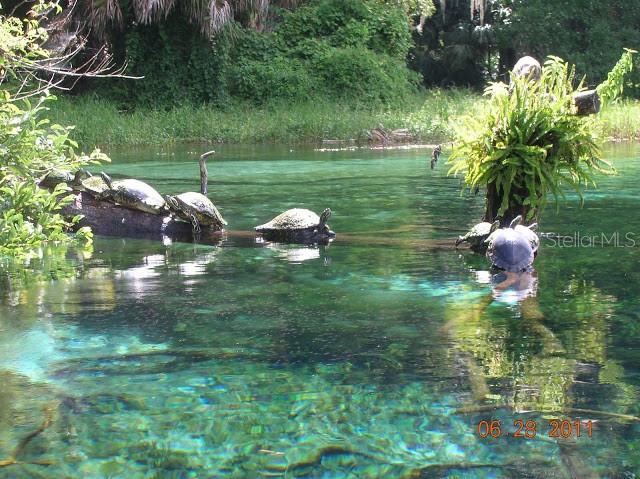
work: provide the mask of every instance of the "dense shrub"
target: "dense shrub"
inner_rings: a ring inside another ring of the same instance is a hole
[[[378,0],[314,0],[293,11],[283,11],[279,22],[273,31],[260,32],[234,24],[209,42],[180,15],[174,14],[160,24],[136,27],[127,31],[116,47],[127,58],[130,73],[145,78],[136,82],[110,82],[110,95],[126,108],[133,106],[167,107],[184,103],[212,103],[222,105],[232,96],[260,104],[272,99],[294,100],[323,95],[358,98],[368,101],[394,101],[415,89],[415,76],[407,68],[405,59],[411,43],[408,19],[402,7],[382,3]]]
[[[403,9],[373,0],[316,0],[284,15],[282,23],[276,28],[276,35],[290,48],[294,48],[302,42],[309,39],[323,39],[335,47],[358,47],[368,49],[404,60],[412,44],[407,18]]]
[[[311,96],[318,81],[309,74],[306,67],[302,62],[282,56],[276,56],[266,62],[252,60],[244,63],[235,68],[232,80],[233,88],[232,93],[241,98],[252,100],[258,103],[263,103],[268,100],[274,98],[288,99],[293,100]]]
[[[316,58],[313,63],[318,75],[323,79],[324,83],[333,95],[338,96],[356,97],[366,101],[379,100],[387,102],[401,99],[409,92],[412,84],[416,86],[419,80],[416,74],[409,71],[404,63],[386,55],[382,55],[369,51],[351,47],[347,48],[333,48],[328,50],[322,55]]]
[[[105,84],[98,85],[101,93],[105,92],[125,107],[140,106],[166,107],[177,104],[206,102],[220,104],[228,98],[228,89],[226,85],[230,42],[226,36],[220,35],[212,41],[206,39],[183,18],[178,15],[172,15],[162,24],[146,26],[139,25],[121,37],[115,47],[128,62],[128,74],[145,77],[139,81],[121,80],[110,80]]]

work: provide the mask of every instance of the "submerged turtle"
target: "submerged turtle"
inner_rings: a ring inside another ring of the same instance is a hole
[[[492,233],[487,240],[488,247],[486,255],[494,266],[509,272],[520,272],[525,270],[530,267],[535,258],[535,253],[539,243],[537,236],[532,230],[519,224],[523,219],[520,217],[516,217],[507,228],[501,228]]]
[[[307,209],[295,208],[286,211],[265,224],[255,227],[256,231],[268,239],[277,239],[285,241],[304,242],[318,242],[327,241],[335,237],[335,234],[326,223],[331,215],[331,208],[326,208],[320,216]]]
[[[459,236],[455,243],[456,248],[462,243],[467,242],[473,251],[483,253],[486,249],[486,240],[491,234],[499,228],[500,223],[497,219],[494,223],[484,222],[479,223],[472,227],[470,231],[463,236]]]
[[[141,181],[134,179],[126,179],[117,181],[113,181],[106,173],[101,173],[101,176],[108,188],[97,197],[100,199],[106,199],[117,203],[125,207],[142,211],[154,214],[161,214],[166,208],[166,204],[163,198],[153,187]]]
[[[187,192],[176,196],[166,195],[165,199],[171,211],[181,218],[192,222],[195,231],[199,231],[199,225],[214,227],[221,230],[223,226],[227,224],[213,203],[204,194],[193,192]]]

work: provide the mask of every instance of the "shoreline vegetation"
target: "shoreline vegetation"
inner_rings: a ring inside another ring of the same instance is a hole
[[[275,102],[257,106],[239,102],[220,109],[212,105],[180,106],[167,110],[138,109],[130,112],[120,111],[115,103],[95,96],[61,96],[56,102],[52,102],[46,115],[55,123],[75,126],[72,136],[84,150],[96,147],[157,145],[177,143],[246,144],[252,143],[319,144],[324,140],[353,140],[360,144],[368,144],[367,132],[381,124],[386,130],[407,129],[410,135],[405,143],[445,143],[453,139],[453,124],[456,118],[482,108],[486,100],[479,92],[463,89],[431,89],[414,95],[405,101],[393,105],[367,104],[347,100],[311,99],[303,103]],[[598,114],[598,134],[607,141],[629,141],[640,140],[640,100],[625,100]]]

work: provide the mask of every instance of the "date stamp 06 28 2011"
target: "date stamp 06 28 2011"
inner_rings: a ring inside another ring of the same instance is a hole
[[[476,425],[476,433],[482,439],[496,439],[504,436],[517,438],[530,439],[534,438],[539,434],[545,434],[549,437],[553,438],[566,439],[582,437],[587,437],[591,438],[593,434],[593,424],[591,420],[582,421],[578,420],[560,419],[551,419],[546,421],[546,425],[540,423],[534,420],[527,420],[517,419],[513,421],[513,429],[507,429],[501,420],[496,419],[480,420]]]

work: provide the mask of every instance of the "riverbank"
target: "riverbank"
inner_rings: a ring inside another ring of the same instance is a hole
[[[76,125],[73,136],[85,150],[96,146],[104,148],[114,145],[152,145],[187,142],[218,143],[319,143],[323,140],[354,140],[366,143],[367,131],[381,124],[388,130],[408,129],[410,142],[440,143],[453,137],[453,119],[482,106],[483,98],[478,93],[467,90],[447,90],[433,89],[414,96],[401,104],[383,107],[372,105],[317,99],[302,103],[274,103],[262,106],[243,104],[233,104],[224,109],[217,109],[207,105],[178,107],[171,110],[137,110],[133,112],[120,112],[114,103],[95,97],[60,97],[58,101],[51,104],[49,116],[54,123]],[[601,134],[609,140],[629,140],[640,139],[640,102],[630,100],[613,106],[598,116]]]

